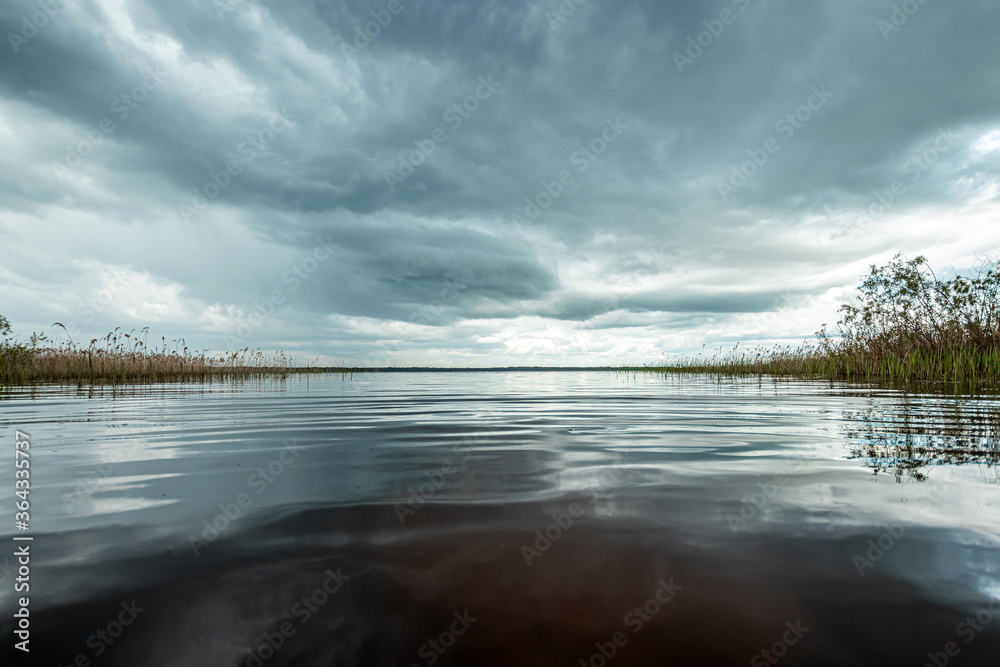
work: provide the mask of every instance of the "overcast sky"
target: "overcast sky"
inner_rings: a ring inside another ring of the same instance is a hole
[[[995,0],[811,0],[723,0],[712,2],[649,0],[508,0],[498,1],[5,0],[0,6],[0,309],[21,336],[62,321],[81,342],[114,329],[150,327],[151,339],[183,337],[191,348],[288,350],[301,357],[366,365],[596,365],[646,361],[743,342],[799,342],[836,317],[867,267],[900,253],[927,255],[936,268],[966,272],[982,254],[1000,250],[1000,11]]]

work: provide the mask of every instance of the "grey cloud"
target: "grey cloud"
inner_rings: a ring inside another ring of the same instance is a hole
[[[795,292],[815,296],[855,280],[844,268],[904,247],[879,230],[898,218],[931,209],[963,209],[975,198],[993,203],[999,153],[969,154],[975,140],[1000,126],[995,65],[1000,59],[997,12],[990,0],[928,3],[886,39],[877,24],[892,13],[891,2],[763,0],[684,3],[586,1],[554,29],[549,20],[557,0],[459,2],[399,0],[401,10],[386,19],[388,1],[335,0],[298,3],[233,1],[229,12],[205,2],[130,0],[123,5],[139,40],[117,27],[113,8],[95,0],[83,0],[62,11],[17,50],[0,47],[0,97],[4,122],[15,124],[0,184],[0,217],[19,240],[32,219],[57,227],[66,212],[118,223],[134,241],[116,251],[87,246],[100,261],[149,269],[156,280],[179,283],[196,308],[237,309],[287,284],[288,262],[309,255],[317,237],[330,237],[338,251],[299,286],[274,324],[293,322],[306,340],[343,340],[323,323],[329,317],[367,317],[387,328],[421,315],[446,338],[463,323],[531,318],[603,328],[643,328],[652,316],[666,332],[774,309],[776,275],[799,281]],[[217,225],[240,230],[274,255],[248,268],[210,232]],[[106,117],[115,128],[68,178],[55,178],[53,168]],[[855,228],[861,211],[897,179],[906,180],[906,191],[868,231]],[[680,72],[674,59],[725,9],[736,18]],[[142,84],[151,67],[164,68],[163,81],[123,118],[112,108],[115,100]],[[949,127],[958,138],[913,180],[906,166]],[[17,34],[36,3],[12,0],[0,8],[0,32]],[[166,244],[177,259],[165,262],[143,245],[141,228],[179,230]],[[718,186],[762,149],[768,158],[724,198]],[[483,76],[499,85],[459,117],[447,111],[474,96]],[[807,105],[816,88],[833,92],[796,125],[782,119]],[[597,142],[609,118],[629,126],[613,142]],[[425,313],[449,282],[462,285],[460,296]],[[379,20],[377,35],[361,45],[357,31]],[[289,115],[288,127],[267,133],[277,113]],[[596,144],[606,150],[580,162],[578,150]],[[186,224],[181,213],[200,202],[209,204]],[[212,195],[228,163],[240,168]],[[45,281],[71,283],[73,275],[56,271]],[[599,318],[615,311],[627,312],[614,325]],[[467,341],[476,354],[495,348]],[[212,328],[207,314],[191,329]],[[565,172],[573,182],[552,189]],[[413,170],[394,181],[402,163]],[[209,244],[185,253],[185,243]]]

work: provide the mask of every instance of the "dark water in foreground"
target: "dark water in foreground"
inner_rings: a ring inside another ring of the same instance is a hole
[[[63,389],[15,394],[0,402],[0,497],[10,516],[0,521],[3,664],[60,665],[473,665],[1000,665],[1000,401],[903,395],[808,383],[717,383],[711,379],[592,373],[383,374],[257,385],[171,386],[89,398]],[[13,495],[15,427],[31,435],[31,531],[30,628],[30,658],[12,649],[16,567]]]

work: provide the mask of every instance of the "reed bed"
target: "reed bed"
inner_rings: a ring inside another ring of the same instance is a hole
[[[943,389],[976,390],[1000,388],[1000,266],[994,257],[982,261],[972,277],[959,276],[951,280],[938,280],[923,256],[909,261],[899,255],[884,267],[874,267],[857,291],[856,302],[840,307],[839,336],[831,336],[824,326],[817,334],[817,340],[794,347],[739,349],[706,357],[687,358],[673,365],[646,367],[650,370],[668,372],[709,373],[721,376],[773,376],[875,383],[895,386],[934,385]]]
[[[247,348],[240,351],[214,355],[188,350],[183,340],[167,342],[164,338],[158,348],[147,346],[148,329],[127,333],[117,329],[103,338],[93,340],[86,347],[70,342],[54,345],[45,335],[33,334],[27,342],[0,341],[0,386],[20,386],[50,383],[71,384],[112,385],[143,384],[165,382],[202,382],[283,378],[300,373],[335,372],[341,370],[298,366],[284,353],[270,355]]]

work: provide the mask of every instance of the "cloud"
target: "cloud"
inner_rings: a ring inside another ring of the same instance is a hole
[[[106,266],[132,272],[137,288],[94,326],[161,327],[200,346],[218,349],[278,290],[284,298],[241,343],[355,361],[390,357],[420,364],[613,363],[623,356],[690,351],[735,339],[800,340],[836,318],[836,305],[870,264],[902,251],[962,270],[1000,243],[994,220],[1000,194],[996,76],[998,19],[991,2],[929,3],[886,36],[893,8],[858,0],[789,3],[772,0],[724,0],[708,4],[579,2],[571,12],[554,0],[461,2],[327,0],[310,2],[95,0],[62,3],[42,21],[35,0],[12,0],[0,8],[0,101],[0,177],[3,308],[21,329],[47,326],[98,293]],[[319,242],[328,239],[329,257],[301,277]],[[772,314],[788,312],[790,294],[802,316],[775,322]]]

